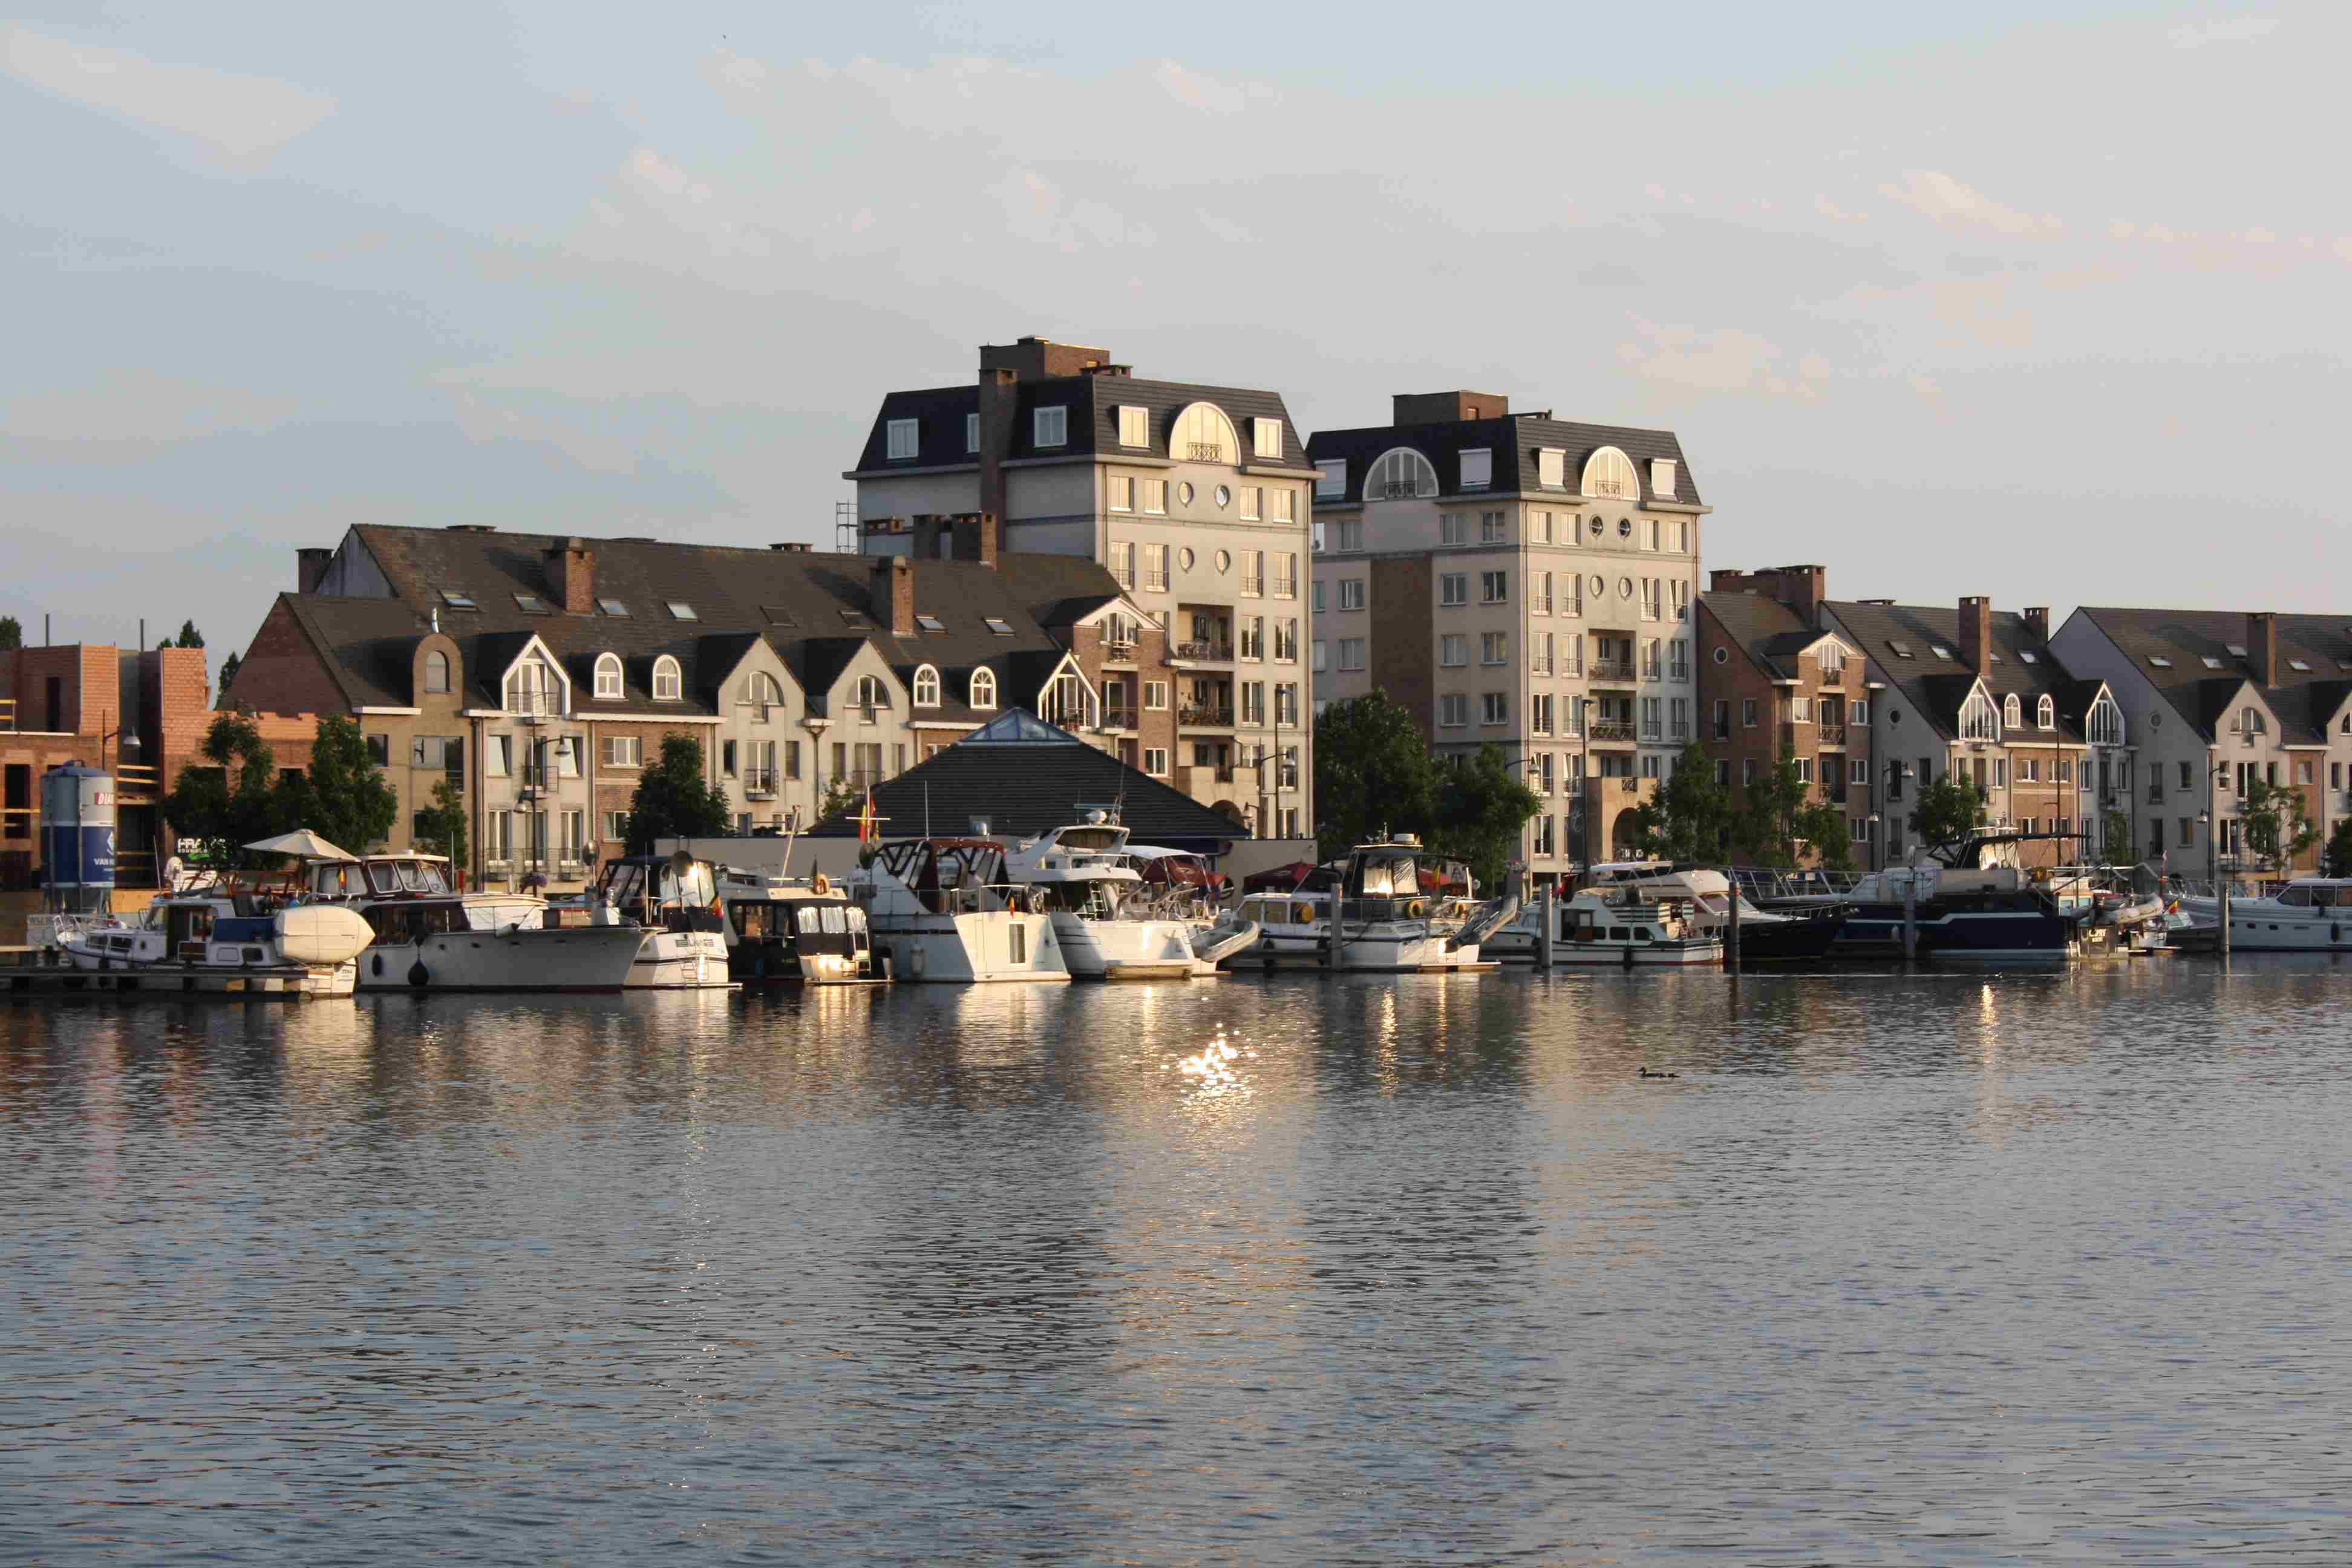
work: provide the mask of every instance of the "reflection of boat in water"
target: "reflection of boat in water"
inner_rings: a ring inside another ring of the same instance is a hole
[[[311,859],[304,868],[310,898],[355,909],[372,929],[374,942],[360,964],[359,989],[373,991],[611,991],[627,984],[640,942],[627,927],[573,922],[551,927],[546,923],[547,901],[527,893],[457,893],[449,883],[445,858],[423,854],[372,855],[353,860]]]
[[[1256,941],[1256,931],[1234,919],[1213,925],[1199,921],[1192,894],[1166,883],[1156,892],[1125,854],[1129,831],[1097,808],[1082,823],[1057,827],[1013,844],[1006,853],[1005,876],[1028,889],[1030,905],[1048,914],[1066,965],[1074,978],[1122,979],[1186,978],[1214,975],[1218,960]]]
[[[719,869],[719,883],[730,973],[738,982],[753,984],[798,984],[814,985],[871,984],[877,980],[866,910],[850,900],[845,888],[821,874],[804,880],[730,868]]]
[[[299,886],[283,879],[259,882],[227,880],[200,891],[168,894],[154,900],[133,925],[78,931],[58,944],[67,962],[75,971],[106,977],[106,988],[257,996],[348,997],[357,985],[357,959],[372,940],[368,923],[352,910],[336,905],[294,901]]]
[[[847,879],[851,895],[866,909],[875,944],[893,980],[964,984],[1004,982],[1066,982],[1070,977],[1051,918],[1029,889],[1013,884],[1005,874],[1005,851],[993,838],[925,837],[893,841],[880,846],[865,866]]]
[[[631,967],[627,988],[682,989],[730,986],[728,948],[713,867],[681,850],[669,856],[632,856],[608,861],[585,898],[591,925],[633,925],[640,931],[640,944]]]

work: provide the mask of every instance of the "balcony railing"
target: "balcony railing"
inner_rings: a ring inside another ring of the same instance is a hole
[[[1179,708],[1179,722],[1183,725],[1222,728],[1234,727],[1234,710],[1229,705],[1185,703]]]
[[[1817,724],[1818,743],[1822,745],[1841,747],[1845,745],[1847,738],[1847,725],[1842,721],[1824,721]]]
[[[1841,666],[1834,668],[1822,668],[1819,673],[1819,684],[1825,686],[1843,687],[1845,676],[1844,667]]]
[[[1234,651],[1231,644],[1200,641],[1187,641],[1177,644],[1174,657],[1180,660],[1213,662],[1233,662]]]
[[[1590,662],[1590,674],[1592,679],[1629,682],[1634,679],[1634,665],[1632,659],[1602,658],[1596,658]]]
[[[1686,721],[1674,721],[1670,726],[1670,739],[1678,742],[1687,741],[1690,737],[1690,727]]]
[[[1633,721],[1622,720],[1594,720],[1590,724],[1590,739],[1595,742],[1631,742],[1636,738]]]
[[[1642,780],[1633,775],[1620,775],[1615,781],[1621,792],[1630,794],[1638,794]]]
[[[747,798],[772,798],[777,787],[776,771],[772,767],[756,767],[746,770],[743,775],[743,787]]]
[[[1133,706],[1118,705],[1105,705],[1102,721],[1104,728],[1116,729],[1133,728],[1138,721],[1138,711]]]

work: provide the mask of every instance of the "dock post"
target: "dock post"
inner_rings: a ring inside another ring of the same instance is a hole
[[[1538,965],[1548,973],[1553,966],[1557,923],[1556,902],[1556,884],[1548,884],[1539,894],[1539,915],[1541,926],[1537,951]]]
[[[2225,872],[2217,881],[2218,914],[2219,927],[2218,948],[2219,956],[2226,961],[2231,955],[2231,883]]]
[[[1916,953],[1916,867],[1913,867],[1906,884],[1904,904],[1903,952],[1906,962],[1915,961]]]
[[[1741,971],[1741,914],[1742,892],[1738,880],[1727,869],[1726,878],[1729,885],[1728,910],[1724,963],[1727,971],[1736,977]]]

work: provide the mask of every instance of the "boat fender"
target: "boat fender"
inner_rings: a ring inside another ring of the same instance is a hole
[[[378,953],[372,955],[372,973],[374,977],[381,977],[384,973],[383,954]]]
[[[420,960],[411,965],[406,977],[411,986],[421,988],[429,984],[429,973]]]
[[[1426,912],[1426,906],[1423,900],[1416,899],[1408,902],[1406,911],[1408,918],[1423,918]]]
[[[817,896],[827,896],[831,890],[830,881],[824,873],[819,872],[814,875],[812,883],[812,889]]]

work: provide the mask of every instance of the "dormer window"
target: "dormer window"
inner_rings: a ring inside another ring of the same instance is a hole
[[[1284,454],[1283,422],[1280,418],[1257,417],[1253,420],[1254,456],[1263,458],[1279,459]]]
[[[893,419],[886,422],[886,458],[892,461],[911,460],[919,454],[919,421],[912,419]]]
[[[1631,459],[1617,448],[1605,447],[1596,450],[1587,461],[1581,478],[1580,491],[1585,497],[1600,499],[1639,500],[1638,479]]]
[[[975,710],[993,710],[997,704],[997,686],[994,673],[985,668],[973,671],[969,687],[969,706]]]
[[[447,693],[450,689],[450,662],[446,653],[436,649],[426,652],[425,662],[425,689],[427,693]]]
[[[2105,746],[2121,746],[2125,742],[2124,716],[2109,694],[2103,692],[2092,706],[2086,720],[2086,736],[2092,744]]]
[[[1538,481],[1540,488],[1550,489],[1564,489],[1566,450],[1559,448],[1538,448]]]
[[[1653,495],[1659,498],[1673,499],[1676,494],[1678,479],[1676,460],[1659,458],[1651,461],[1651,484]]]
[[[1999,712],[1987,694],[1980,690],[1972,693],[1963,706],[1960,715],[1961,739],[1968,741],[1998,741],[2000,737],[2000,722]]]
[[[940,699],[940,684],[939,671],[930,665],[923,665],[916,670],[912,683],[912,698],[914,706],[920,708],[938,708]]]
[[[1316,463],[1318,472],[1315,493],[1318,500],[1343,499],[1347,487],[1347,464],[1344,458],[1326,458]]]
[[[1465,490],[1487,489],[1492,485],[1492,447],[1462,449],[1458,454],[1460,487]]]
[[[1367,471],[1364,498],[1367,501],[1403,499],[1434,499],[1439,493],[1439,486],[1434,468],[1422,454],[1409,447],[1398,447],[1381,455]]]
[[[2054,699],[2045,693],[2039,700],[2037,706],[2037,728],[2045,731],[2055,730]]]
[[[680,700],[682,697],[682,682],[681,667],[675,658],[665,655],[656,658],[653,668],[652,693],[656,700]]]
[[[1122,405],[1118,408],[1118,442],[1122,447],[1145,449],[1150,445],[1148,410],[1141,406]]]
[[[625,694],[623,661],[615,655],[607,651],[597,658],[594,667],[594,696],[600,700],[618,700]]]
[[[1039,447],[1057,447],[1066,445],[1067,408],[1062,405],[1034,408],[1033,416],[1033,443]]]
[[[2010,729],[2022,728],[2021,704],[2018,696],[2012,692],[2004,699],[2002,716],[2004,725]]]

